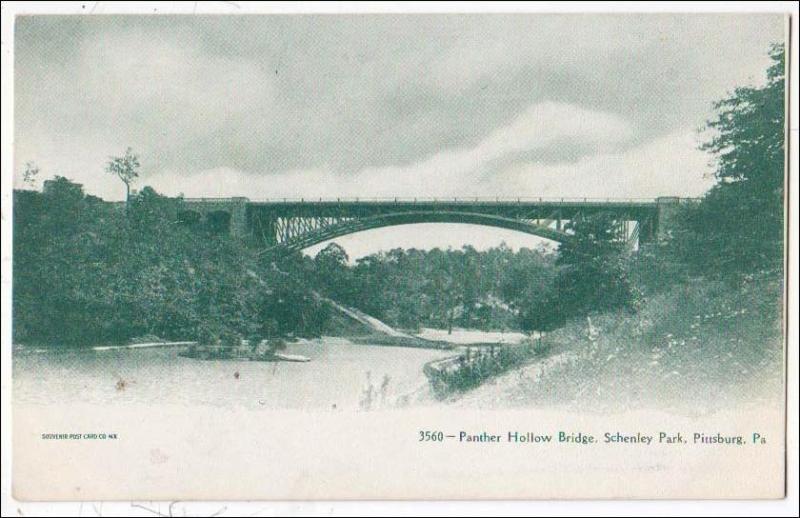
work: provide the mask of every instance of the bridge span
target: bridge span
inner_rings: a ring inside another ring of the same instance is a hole
[[[653,199],[543,198],[389,198],[283,199],[253,200],[243,197],[226,198],[183,198],[179,204],[178,221],[197,221],[203,218],[231,234],[256,241],[267,249],[299,250],[334,238],[369,229],[416,223],[467,223],[514,230],[557,241],[565,241],[571,237],[565,226],[570,221],[601,212],[611,213],[617,219],[620,238],[634,245],[654,241],[664,236],[679,204],[693,202],[694,198],[661,197]]]

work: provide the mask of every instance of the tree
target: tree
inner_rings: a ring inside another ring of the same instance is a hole
[[[149,234],[159,238],[158,231],[173,226],[178,204],[176,199],[161,195],[149,186],[144,186],[142,190],[129,198],[129,221],[134,231],[144,234]]]
[[[315,256],[315,261],[319,267],[323,270],[329,269],[336,270],[346,267],[349,260],[346,250],[338,244],[334,242],[331,242]]]
[[[514,260],[503,264],[500,273],[502,277],[499,289],[502,297],[515,311],[517,321],[521,329],[528,333],[536,331],[545,332],[556,328],[563,324],[564,317],[555,285],[555,269],[552,257],[539,251],[522,249],[515,255],[509,251],[505,253]]]
[[[547,292],[540,292],[537,297],[524,307],[519,316],[520,326],[527,334],[536,331],[542,333],[546,333],[563,326],[566,320],[566,312],[561,305],[562,302],[555,289],[551,287]]]
[[[619,236],[614,214],[601,212],[590,216],[572,221],[567,226],[567,230],[572,232],[572,238],[559,246],[559,256],[556,262],[560,268],[557,281],[560,290],[559,294],[560,304],[568,317],[581,316],[592,311],[602,311],[619,308],[631,308],[634,301],[633,291],[628,276],[628,270],[625,263],[625,243]]]
[[[481,303],[481,294],[480,286],[482,278],[481,257],[475,248],[466,244],[460,251],[454,251],[453,254],[457,262],[456,267],[458,268],[456,278],[459,293],[458,298],[462,301],[463,313],[461,317],[461,324],[465,327],[474,327],[479,319],[478,310]]]
[[[33,188],[35,187],[36,182],[36,178],[41,170],[39,168],[34,162],[28,161],[25,166],[25,170],[23,173],[23,182]]]
[[[456,255],[452,250],[444,251],[436,248],[427,254],[430,270],[431,281],[428,286],[428,294],[435,303],[434,310],[438,317],[439,325],[447,326],[448,334],[452,334],[453,322],[456,316],[456,311],[463,305],[463,291],[460,289],[454,263]]]
[[[111,157],[106,166],[106,172],[118,177],[125,185],[126,189],[126,203],[130,198],[130,186],[139,175],[138,170],[140,166],[139,160],[137,155],[133,153],[132,149],[128,147],[125,152],[125,155],[121,157]]]
[[[785,143],[785,58],[783,45],[772,45],[770,52],[772,63],[766,72],[767,83],[760,87],[737,87],[732,95],[714,104],[718,114],[706,124],[714,136],[700,148],[714,155],[718,182],[706,195],[700,204],[685,207],[677,221],[670,250],[699,273],[716,276],[750,272],[763,268],[781,269],[783,256],[784,222],[783,218]]]
[[[355,288],[353,283],[352,272],[348,265],[349,258],[344,248],[334,242],[329,244],[314,257],[314,264],[315,274],[319,290],[336,300],[345,304],[353,304],[356,299],[354,292]]]
[[[785,125],[785,57],[783,44],[774,44],[769,51],[772,62],[766,73],[767,83],[762,87],[740,87],[735,89],[733,95],[713,104],[718,113],[715,118],[707,122],[707,126],[717,134],[700,148],[715,155],[717,163],[716,177],[724,184],[749,181],[752,189],[762,196],[780,194],[783,188]]]

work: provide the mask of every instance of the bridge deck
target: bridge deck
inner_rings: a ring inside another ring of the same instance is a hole
[[[330,198],[285,198],[251,199],[238,197],[218,198],[183,198],[186,203],[226,203],[239,201],[251,206],[281,206],[302,204],[307,205],[311,204],[327,206],[336,205],[402,205],[435,206],[455,204],[462,205],[492,205],[497,206],[540,205],[562,206],[566,205],[579,206],[610,206],[617,207],[628,206],[651,207],[658,205],[658,199],[652,198],[593,198],[563,197],[439,197],[432,198],[418,197],[352,197]],[[689,201],[686,197],[680,201]]]
[[[433,199],[419,198],[398,198],[384,199],[378,198],[318,199],[252,200],[245,203],[248,213],[271,214],[275,216],[312,217],[360,217],[394,213],[400,213],[425,211],[431,213],[481,213],[520,219],[569,219],[578,214],[589,214],[600,211],[612,211],[622,214],[627,214],[636,219],[643,215],[657,212],[659,201],[651,199],[622,199],[534,198],[509,198],[437,198]]]

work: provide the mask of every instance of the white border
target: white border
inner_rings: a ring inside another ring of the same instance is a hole
[[[495,515],[510,516],[545,514],[554,516],[583,515],[608,516],[718,515],[743,516],[798,516],[798,211],[798,105],[798,5],[794,2],[406,2],[34,2],[3,2],[2,7],[2,30],[0,50],[2,57],[2,146],[0,175],[2,218],[1,268],[2,272],[2,318],[0,328],[2,342],[2,464],[0,493],[3,516],[51,515],[56,516],[111,515],[151,516],[156,515],[349,515],[356,516],[393,514],[398,516],[421,515]],[[577,501],[383,502],[191,502],[19,503],[11,498],[11,407],[10,403],[11,365],[11,199],[13,176],[13,25],[16,14],[89,14],[155,13],[166,14],[339,13],[344,12],[360,13],[529,12],[595,13],[608,12],[758,12],[791,13],[790,74],[790,148],[788,308],[788,365],[787,432],[788,456],[787,499],[775,501]]]

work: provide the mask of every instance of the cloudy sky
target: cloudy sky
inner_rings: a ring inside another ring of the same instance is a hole
[[[711,113],[712,103],[737,86],[763,83],[769,43],[783,41],[784,23],[780,15],[423,15],[170,17],[166,16],[18,17],[15,52],[15,181],[19,185],[25,162],[36,162],[45,178],[59,173],[84,184],[87,191],[111,200],[125,196],[122,184],[102,171],[107,158],[131,146],[142,158],[140,186],[151,185],[163,193],[192,196],[305,197],[368,196],[526,196],[641,197],[701,194],[711,184],[709,157],[697,149],[698,131]],[[412,233],[372,232],[371,246],[485,243],[530,239],[472,227],[427,225]]]

